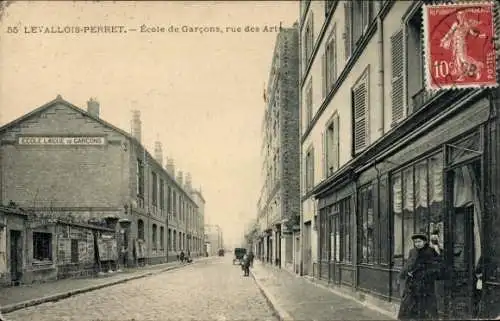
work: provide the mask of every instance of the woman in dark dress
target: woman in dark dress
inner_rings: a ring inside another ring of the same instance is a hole
[[[437,301],[435,291],[435,282],[440,274],[440,262],[438,253],[429,246],[426,234],[416,234],[411,237],[414,243],[414,248],[410,250],[409,257],[402,270],[400,275],[400,279],[405,285],[397,320],[432,320],[437,319]]]

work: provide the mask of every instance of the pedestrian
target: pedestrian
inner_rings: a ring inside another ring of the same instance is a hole
[[[180,255],[180,259],[181,263],[184,263],[185,257],[185,252],[184,254],[183,250],[181,250]]]
[[[244,276],[249,276],[250,263],[250,259],[248,254],[245,254],[243,257],[242,268],[244,272]]]
[[[253,269],[254,255],[252,251],[249,251],[249,255],[250,267],[252,267]]]
[[[430,320],[437,319],[437,301],[435,291],[435,282],[440,274],[440,266],[439,255],[434,249],[429,246],[426,234],[416,234],[412,236],[414,248],[410,250],[408,259],[405,263],[402,269],[399,277],[400,285],[404,285],[400,307],[398,315],[398,320]]]

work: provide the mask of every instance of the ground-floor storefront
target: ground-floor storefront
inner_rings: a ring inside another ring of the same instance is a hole
[[[404,133],[373,152],[369,151],[335,174],[329,183],[316,190],[316,196],[319,201],[318,234],[318,277],[334,285],[345,287],[397,304],[400,299],[398,276],[412,246],[411,234],[424,233],[438,245],[447,270],[447,275],[437,282],[436,289],[440,314],[449,318],[491,317],[500,299],[499,267],[500,251],[500,215],[495,201],[499,194],[498,180],[500,179],[498,167],[499,145],[498,122],[495,115],[498,110],[498,101],[487,91],[472,90],[457,94],[448,100],[442,99],[443,109],[426,119],[414,119],[413,127],[408,126]]]

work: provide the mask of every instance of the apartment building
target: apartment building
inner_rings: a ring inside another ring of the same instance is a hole
[[[87,110],[81,109],[59,96],[55,99],[0,128],[0,187],[2,203],[12,202],[35,213],[47,214],[81,223],[106,220],[112,218],[116,220],[124,219],[130,222],[130,227],[123,231],[125,240],[124,245],[130,263],[159,263],[175,257],[176,251],[190,247],[191,252],[201,253],[204,239],[199,235],[189,245],[187,240],[194,223],[187,218],[199,216],[198,207],[192,196],[190,174],[184,183],[182,171],[175,176],[174,162],[170,158],[165,169],[160,142],[156,142],[154,156],[150,154],[140,141],[142,128],[139,111],[133,112],[131,135],[100,118],[100,105],[95,99],[89,100]],[[59,256],[52,256],[50,260],[57,261]]]
[[[438,241],[449,276],[437,284],[439,314],[452,318],[471,318],[479,306],[473,298],[477,271],[481,271],[484,297],[481,303],[485,314],[498,304],[500,244],[500,214],[495,202],[499,195],[499,123],[496,117],[500,108],[498,88],[483,88],[430,91],[426,90],[423,39],[423,1],[302,1],[300,10],[301,66],[300,70],[301,114],[302,207],[301,222],[302,272],[361,298],[372,298],[380,306],[396,312],[400,300],[398,274],[412,246],[411,235],[416,232],[429,234]]]
[[[298,23],[290,28],[281,28],[277,36],[273,53],[268,83],[264,96],[265,102],[265,110],[262,125],[262,177],[263,185],[259,202],[258,219],[262,234],[258,246],[259,252],[264,254],[264,261],[292,270],[297,265],[294,244],[294,239],[298,237],[300,205],[299,160],[299,105],[298,95],[299,56]]]

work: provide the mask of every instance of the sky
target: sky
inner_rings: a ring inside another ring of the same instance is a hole
[[[205,213],[208,223],[221,225],[226,244],[233,244],[241,239],[248,222],[256,217],[257,203],[262,183],[260,172],[261,123],[264,110],[263,89],[268,77],[277,31],[263,32],[264,27],[289,27],[298,19],[299,11],[298,1],[260,2],[245,1],[161,2],[69,2],[18,1],[7,6],[0,23],[0,124],[4,124],[56,98],[59,94],[66,100],[85,109],[89,97],[96,97],[100,104],[100,117],[114,125],[130,132],[131,109],[141,110],[143,143],[153,155],[155,139],[162,141],[164,157],[174,157],[176,170],[191,173],[194,187],[201,188],[206,202]],[[126,33],[97,34],[85,33],[33,33],[46,27],[95,26],[100,25],[122,26]],[[196,27],[218,27],[224,32],[188,32]],[[245,32],[246,27],[258,27],[259,31]],[[162,27],[167,29],[163,32],[147,32]],[[180,32],[168,32],[169,27],[178,28]]]

